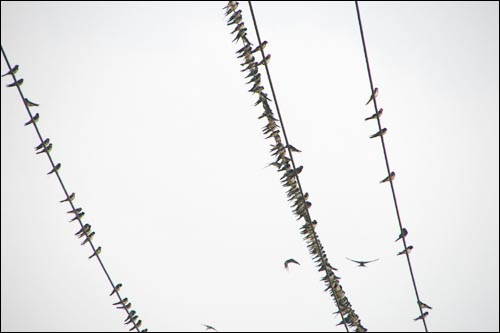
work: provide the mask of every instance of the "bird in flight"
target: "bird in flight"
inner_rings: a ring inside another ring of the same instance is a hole
[[[395,172],[391,172],[389,176],[388,176],[379,182],[382,183],[389,181],[390,178],[391,181],[394,180],[396,175],[395,176]]]
[[[400,239],[401,239],[407,236],[408,233],[406,228],[403,228],[400,234],[396,240],[394,241],[396,242]]]
[[[379,131],[371,136],[370,137],[370,138],[374,138],[380,136],[382,136],[386,134],[387,130],[388,129],[384,128],[380,131]]]
[[[293,263],[299,265],[301,264],[294,259],[292,258],[289,259],[284,262],[284,265],[285,269],[289,270],[288,269],[289,264]]]
[[[421,315],[414,319],[414,321],[416,321],[422,319],[428,315],[428,311],[425,312]]]
[[[23,78],[20,79],[12,83],[7,85],[7,87],[21,86],[24,80]]]
[[[35,123],[39,120],[39,116],[40,117],[38,113],[36,113],[29,121],[24,124],[24,126],[28,126],[30,124]]]
[[[358,267],[366,267],[365,265],[372,262],[378,261],[380,259],[377,259],[369,261],[361,261],[353,260],[349,258],[345,258],[353,262],[358,263]]]
[[[73,192],[69,197],[65,199],[60,201],[61,203],[66,201],[70,202],[68,201],[73,201],[75,197],[75,193]]]
[[[411,250],[412,252],[413,246],[411,245],[409,246],[404,250],[398,253],[397,255],[401,255],[406,253],[409,254],[410,254]]]
[[[90,257],[89,255],[89,259],[90,259],[95,256],[101,253],[101,247],[100,245]]]
[[[122,286],[122,284],[120,283],[116,285],[110,295],[111,297],[115,292],[119,291]],[[132,312],[129,313],[132,314]],[[135,314],[135,311],[134,312]]]
[[[375,89],[370,97],[370,98],[366,104],[364,105],[368,105],[371,101],[377,97],[378,97],[378,88],[375,88]]]
[[[216,329],[212,326],[204,324],[201,325],[205,326],[206,330],[210,330],[217,331],[217,329]]]
[[[12,69],[13,70],[11,70],[6,73],[2,75],[2,77],[6,76],[10,74],[16,74],[19,68],[19,65],[15,65]]]
[[[30,106],[39,106],[39,104],[37,104],[33,102],[32,102],[27,98],[24,99],[27,105]]]
[[[423,308],[431,309],[432,311],[432,307],[429,306],[423,302],[419,301],[418,302],[418,303],[420,307],[420,308],[425,309]]]
[[[377,111],[379,112],[374,113],[372,116],[365,118],[365,121],[373,119],[376,119],[378,114],[378,117],[381,117],[383,113],[383,108],[381,108]]]
[[[53,173],[54,173],[54,172],[59,170],[61,166],[61,163],[58,163],[51,171],[46,174],[49,175]]]

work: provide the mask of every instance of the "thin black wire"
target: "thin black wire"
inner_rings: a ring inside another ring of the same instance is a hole
[[[264,63],[267,76],[273,97],[274,102],[285,141],[292,164],[294,170],[296,170],[296,167],[292,153],[289,143],[284,124],[279,107],[276,95],[270,74],[267,62],[265,60]],[[262,45],[262,43],[259,32],[255,16],[251,1],[248,1],[258,41],[258,45]],[[298,174],[295,175],[300,192],[302,200],[305,203],[306,202],[303,191]],[[305,219],[311,229],[314,229],[308,208],[305,209],[307,217]],[[323,251],[318,251],[321,259],[322,266],[327,268],[326,261]],[[320,249],[318,237],[314,231],[313,234],[314,242],[319,250]],[[341,310],[340,312],[341,318],[346,330],[349,331],[348,327],[343,314]],[[334,297],[337,307],[340,309],[338,300],[336,294],[332,293]],[[263,59],[265,59],[265,54],[263,49],[261,46],[260,51]],[[327,280],[332,291],[333,290],[333,286],[330,279]]]
[[[112,280],[98,253],[94,256],[97,258],[100,265],[105,274],[114,291],[115,285]],[[19,85],[15,85],[22,99],[24,105],[29,115],[31,120],[33,120],[33,115],[30,110],[25,101],[25,98]],[[3,56],[14,80],[15,83],[17,80],[14,73],[12,73],[12,68],[4,50],[2,44],[1,51]],[[69,199],[69,195],[67,190],[59,174],[58,170],[55,170],[55,173],[64,192],[67,199]],[[33,121],[32,126],[33,124],[41,143],[45,142],[35,121]],[[55,165],[49,151],[46,152],[53,169],[55,169]],[[83,224],[78,214],[80,213],[75,213],[77,219],[80,225],[83,231]],[[96,248],[91,240],[89,238],[88,243],[90,243],[92,249],[94,254],[96,252]],[[73,211],[76,210],[72,200],[67,200],[70,204]],[[122,304],[122,298],[118,291],[114,292],[118,297]],[[129,309],[124,308],[128,315],[130,315]],[[88,234],[85,230],[84,232],[88,239]],[[140,329],[136,327],[136,328],[139,333]]]
[[[391,170],[388,158],[383,135],[380,135],[386,166],[389,177],[390,184],[394,203],[395,207],[400,230],[402,234],[403,225],[402,224],[398,206],[393,182],[390,176]],[[359,7],[358,5],[358,1],[355,1],[356,8],[360,31],[364,52],[369,79],[371,91],[373,94],[374,89],[370,67],[368,57],[362,24]],[[412,267],[409,254],[405,251],[406,256],[414,289],[418,303],[420,304],[420,300]],[[418,305],[421,314],[423,323],[425,328],[425,331],[428,332],[428,330],[423,312],[422,307]],[[373,101],[376,115],[378,112],[378,108],[376,103],[376,99],[374,96]],[[379,116],[376,116],[378,125],[380,132],[382,128]],[[402,238],[405,250],[407,247],[405,237]]]

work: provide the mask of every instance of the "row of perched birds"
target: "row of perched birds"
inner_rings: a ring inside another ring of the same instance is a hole
[[[326,254],[315,230],[318,221],[311,219],[309,212],[312,203],[308,201],[309,193],[303,194],[298,182],[298,176],[303,170],[303,165],[295,168],[291,153],[298,153],[300,150],[282,140],[279,124],[269,104],[271,100],[264,91],[259,70],[263,66],[267,67],[271,57],[270,53],[264,56],[264,49],[268,44],[266,40],[254,47],[247,37],[247,31],[242,18],[242,11],[238,7],[238,1],[229,1],[227,5],[223,8],[228,19],[228,26],[234,27],[231,34],[235,35],[233,42],[242,41],[243,45],[236,53],[238,59],[241,59],[242,72],[246,73],[247,84],[251,85],[249,92],[258,96],[254,105],[262,105],[264,111],[257,119],[264,119],[268,122],[262,129],[266,139],[274,139],[274,144],[271,145],[271,155],[276,159],[269,164],[275,167],[282,175],[280,181],[287,190],[288,200],[292,202],[291,207],[298,220],[303,218],[305,222],[301,228],[301,233],[303,234],[309,250],[320,271],[324,271],[325,275],[322,279],[327,285],[326,289],[336,301],[339,311],[344,319],[341,323],[353,327],[360,332],[366,331],[357,315],[352,308],[339,282],[340,277],[333,273],[336,269],[329,264]],[[262,55],[262,59],[258,62],[256,55],[259,51]]]
[[[101,246],[96,248],[92,242],[96,232],[91,230],[91,225],[87,224],[83,225],[82,220],[85,214],[81,207],[76,209],[72,202],[76,196],[74,192],[59,202],[66,202],[70,203],[72,209],[66,213],[75,215],[69,222],[79,221],[81,228],[75,235],[79,238],[85,237],[81,244],[82,245],[89,243],[93,249],[93,253],[88,258],[99,257],[102,250]],[[128,298],[122,299],[118,292],[123,284],[120,283],[115,286],[110,296],[116,293],[121,301],[113,304],[118,306],[119,309],[125,309],[128,315],[125,320],[126,324],[132,323],[134,325],[130,330],[139,329],[142,323],[142,320],[136,321],[139,316],[135,315],[135,310],[129,311],[132,303],[128,303]],[[35,147],[36,154],[46,153],[53,167],[47,174],[51,174],[56,173],[59,178],[59,171],[61,167],[61,163],[53,164],[50,154],[53,148],[53,144],[51,143],[49,138],[44,138],[39,145]],[[24,98],[24,102],[29,111],[31,119],[23,125],[27,126],[32,124],[36,127],[40,116],[37,112],[33,117],[31,112],[30,107],[38,107],[39,104],[32,102],[27,98]],[[15,75],[19,69],[19,65],[16,65],[1,77],[12,75],[14,79],[13,83],[7,85],[7,87],[20,87],[23,83],[25,79],[16,80]],[[146,328],[141,332],[147,332]]]

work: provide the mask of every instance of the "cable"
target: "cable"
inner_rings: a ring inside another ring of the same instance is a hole
[[[386,166],[389,177],[390,184],[395,208],[399,226],[401,233],[403,233],[403,228],[400,215],[398,206],[393,182],[390,176],[391,172],[383,135],[380,135]],[[374,88],[368,57],[362,24],[359,7],[358,5],[358,1],[355,1],[355,3],[357,14],[360,31],[363,47],[369,79],[371,91],[374,92]],[[406,250],[405,252],[411,277],[418,304],[421,302],[419,296],[413,271],[412,266],[410,260],[409,254]],[[428,330],[422,308],[419,304],[419,308],[426,333]],[[378,108],[376,102],[376,98],[373,98],[373,104],[375,109],[375,113],[378,114]],[[378,124],[379,130],[380,132],[382,129],[380,119],[378,116],[376,116]],[[404,248],[407,249],[405,237],[402,237]]]

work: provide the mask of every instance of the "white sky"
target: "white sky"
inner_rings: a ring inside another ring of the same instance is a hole
[[[226,2],[182,3],[77,3],[1,2],[1,41],[12,65],[19,63],[24,95],[39,104],[39,129],[54,143],[52,157],[63,164],[60,173],[69,191],[77,194],[75,204],[86,212],[84,220],[96,230],[95,244],[103,247],[102,258],[115,282],[123,282],[122,295],[129,298],[149,331],[202,331],[204,322],[222,331],[344,331],[332,314],[336,309],[316,271],[274,168],[263,168],[272,161],[261,128],[266,122],[256,119],[263,109],[256,107],[235,54],[242,44],[234,44],[222,10]],[[499,3],[427,3],[361,2],[360,6],[374,82],[380,91],[377,105],[384,108],[383,126],[388,128],[386,139],[402,220],[409,233],[407,241],[416,247],[411,256],[421,299],[435,308],[426,319],[431,331],[499,331]],[[254,6],[262,38],[270,42],[265,51],[272,54],[270,69],[290,142],[304,152],[294,155],[304,168],[300,182],[310,194],[311,214],[319,222],[317,230],[331,263],[338,268],[344,290],[364,326],[373,331],[423,331],[422,323],[411,320],[419,315],[405,258],[395,256],[403,244],[394,242],[399,232],[389,186],[378,183],[386,174],[380,141],[367,138],[377,131],[376,123],[362,120],[373,113],[373,106],[364,106],[370,93],[354,3],[256,2]],[[112,289],[96,261],[87,259],[92,250],[74,237],[78,224],[70,224],[69,205],[58,203],[64,196],[55,176],[46,176],[51,167],[46,156],[33,154],[38,142],[34,128],[22,126],[29,119],[16,90],[5,88],[12,78],[3,77],[1,87],[1,331],[122,331],[125,314],[111,305],[117,298],[107,296]],[[251,41],[257,44],[247,3],[240,4]],[[359,268],[344,258],[381,259],[365,268]],[[285,272],[283,260],[293,257],[302,264]],[[8,71],[2,57],[2,73]]]

